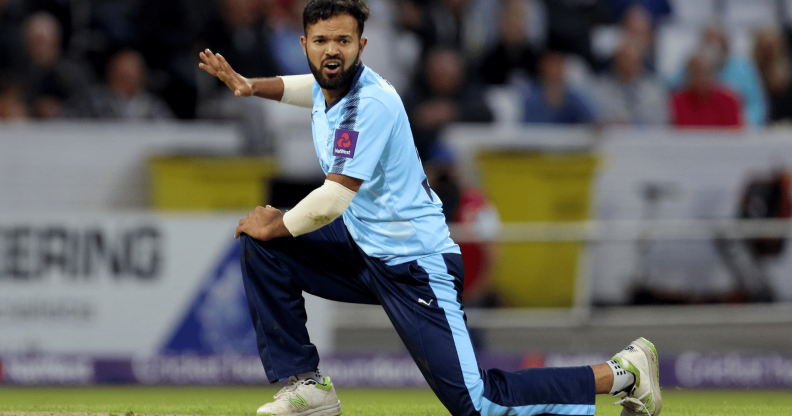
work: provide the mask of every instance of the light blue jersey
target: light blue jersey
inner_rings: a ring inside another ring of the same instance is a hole
[[[312,112],[312,127],[315,149],[325,174],[333,173],[360,179],[364,181],[352,203],[342,217],[353,239],[365,253],[393,265],[440,253],[460,253],[459,247],[451,240],[442,210],[442,203],[436,194],[431,190],[415,147],[407,115],[402,102],[394,88],[376,73],[361,64],[348,92],[328,106],[318,82],[313,86],[314,106]]]

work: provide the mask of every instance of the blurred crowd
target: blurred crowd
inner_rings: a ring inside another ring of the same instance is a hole
[[[750,57],[734,54],[727,27],[716,24],[705,25],[695,50],[672,77],[659,76],[655,38],[659,27],[674,17],[673,2],[658,0],[369,0],[373,15],[366,29],[387,34],[387,42],[374,47],[389,58],[373,69],[387,75],[400,92],[411,119],[417,144],[424,159],[445,158],[436,138],[443,127],[452,122],[492,122],[505,110],[493,103],[493,91],[505,91],[518,98],[518,119],[530,123],[579,124],[648,124],[734,128],[792,121],[792,66],[790,59],[790,32],[777,21],[755,27]],[[261,108],[232,97],[222,84],[197,70],[197,52],[207,47],[222,53],[240,74],[258,77],[304,73],[309,71],[297,38],[302,34],[302,10],[307,0],[0,0],[0,119],[92,118],[97,119],[236,119],[251,138],[245,151],[264,154],[272,150],[271,140],[259,136],[268,130]],[[617,29],[612,52],[605,56],[592,48],[592,32],[603,26]],[[571,82],[570,73],[582,74],[582,82]]]
[[[707,21],[697,25],[677,69],[660,71],[667,57],[659,51],[658,33],[677,19],[674,5],[695,0],[367,0],[373,12],[364,34],[372,39],[362,61],[389,80],[399,92],[407,109],[417,146],[434,190],[442,199],[447,220],[471,227],[477,234],[489,238],[499,225],[498,212],[483,192],[461,186],[454,171],[452,155],[438,141],[443,129],[451,123],[513,122],[599,126],[618,125],[661,125],[735,129],[747,125],[766,125],[792,122],[792,33],[782,17],[750,27],[748,47],[737,53],[729,25]],[[262,100],[236,98],[221,82],[198,69],[198,52],[206,48],[219,52],[244,76],[257,77],[310,73],[301,45],[303,0],[0,0],[0,120],[71,119],[136,120],[178,119],[229,120],[237,123],[244,138],[244,154],[267,154],[274,151],[273,124],[280,122],[268,112]],[[491,243],[461,245],[466,267],[466,305],[491,306],[502,304],[498,294],[490,288],[491,268],[497,257],[497,247]]]

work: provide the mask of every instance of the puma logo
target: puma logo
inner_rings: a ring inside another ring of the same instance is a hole
[[[424,305],[430,306],[434,299],[430,299],[430,301],[428,303],[422,299],[420,297],[418,300],[419,303],[426,304]]]

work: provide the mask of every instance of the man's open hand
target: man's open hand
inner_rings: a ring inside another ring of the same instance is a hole
[[[228,86],[234,92],[237,97],[249,97],[253,95],[252,83],[246,78],[235,72],[224,58],[219,54],[214,54],[210,49],[205,50],[198,55],[203,62],[199,63],[199,67],[208,73],[218,78]]]
[[[235,238],[237,238],[243,233],[262,241],[268,241],[275,238],[282,237],[291,236],[291,234],[285,226],[282,219],[282,215],[280,211],[268,205],[266,208],[260,206],[248,214],[247,218],[241,220],[235,232]]]

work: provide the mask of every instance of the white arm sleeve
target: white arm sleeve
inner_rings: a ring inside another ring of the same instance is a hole
[[[348,208],[357,193],[334,181],[326,180],[323,185],[313,191],[282,217],[285,226],[294,237],[311,232],[329,224],[338,217]]]
[[[284,84],[284,91],[283,96],[280,102],[286,104],[307,108],[313,108],[313,86],[315,79],[312,74],[304,74],[306,75],[280,76]]]

